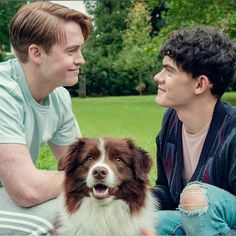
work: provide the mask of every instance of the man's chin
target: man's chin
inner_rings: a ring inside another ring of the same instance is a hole
[[[164,103],[163,99],[161,99],[158,95],[155,97],[155,101],[158,105],[162,106],[166,106],[165,101]]]
[[[159,106],[167,108],[173,108],[171,105],[165,102],[158,99],[155,99],[156,104]]]
[[[78,76],[73,78],[68,78],[66,81],[63,86],[68,87],[70,87],[76,85],[78,82]]]

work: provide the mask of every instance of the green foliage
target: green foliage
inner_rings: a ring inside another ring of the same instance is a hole
[[[225,33],[227,33],[232,39],[236,40],[236,1],[232,1],[228,10],[225,14],[225,16],[227,17],[223,18],[221,26]]]
[[[4,0],[0,0],[0,31],[1,29],[0,36],[0,52],[3,51],[10,51],[9,35],[8,31],[8,27],[11,19],[19,8],[21,6],[27,2],[26,0],[12,1]]]
[[[95,31],[91,38],[85,53],[87,63],[85,66],[85,75],[87,83],[87,95],[120,95],[137,94],[136,88],[143,82],[146,86],[145,90],[149,93],[153,93],[153,85],[149,79],[153,77],[154,72],[158,71],[161,66],[161,59],[158,55],[159,49],[168,32],[174,29],[199,25],[207,25],[214,26],[229,35],[230,39],[236,39],[236,0],[169,0],[163,1],[143,0],[123,1],[99,0],[90,4],[91,13],[94,14]],[[235,89],[236,85],[232,84],[230,90]],[[144,8],[140,7],[143,4]]]
[[[131,7],[127,19],[127,28],[124,32],[122,36],[123,40],[123,46],[121,51],[119,52],[118,57],[113,63],[113,67],[116,71],[129,73],[133,75],[132,77],[133,85],[136,89],[141,87],[145,88],[147,84],[151,84],[151,69],[152,55],[149,53],[147,53],[148,45],[150,41],[150,32],[151,30],[149,13],[147,9],[147,6],[144,1],[136,1]],[[138,89],[139,93],[142,90]]]
[[[57,169],[56,166],[57,166],[55,157],[54,156],[48,145],[41,146],[38,158],[35,164],[36,164],[36,167],[40,169],[52,170],[56,170]]]
[[[87,83],[87,95],[121,95],[136,94],[137,90],[134,88],[139,88],[142,83],[146,86],[144,92],[153,93],[153,85],[150,79],[162,66],[159,50],[168,32],[183,27],[190,27],[198,25],[205,25],[214,26],[223,32],[229,35],[230,38],[236,40],[236,0],[230,0],[162,0],[157,1],[151,0],[133,0],[123,1],[99,0],[92,4],[93,13],[95,13],[94,21],[95,27],[95,33],[86,52],[87,65],[85,65],[86,71],[85,71]],[[118,9],[122,8],[120,2],[126,4],[125,13]],[[230,90],[236,89],[236,84],[232,84]],[[122,26],[115,25],[118,21]],[[119,16],[120,12],[124,13]],[[116,23],[112,22],[116,19]],[[119,40],[113,40],[115,38]]]
[[[86,1],[89,13],[93,15],[94,23],[94,30],[87,41],[83,51],[86,61],[83,71],[86,79],[87,90],[87,94],[91,96],[110,95],[123,95],[138,94],[136,87],[143,83],[145,84],[145,91],[149,92],[153,92],[154,88],[154,84],[151,79],[152,77],[152,57],[149,45],[151,28],[150,23],[150,16],[145,1],[133,0],[122,1],[116,0],[99,0],[95,2],[91,1]]]
[[[189,27],[199,25],[205,25],[214,26],[220,29],[226,33],[230,36],[235,37],[236,31],[236,0],[207,0],[209,1],[201,0],[169,0],[165,2],[166,9],[168,9],[165,15],[165,27],[162,28],[158,36],[159,42],[165,37],[167,33],[174,29],[185,27]]]
[[[151,18],[151,22],[150,22],[152,26],[151,32],[151,36],[157,35],[160,30],[164,25],[165,27],[165,18],[163,17],[165,14],[167,10],[165,6],[165,0],[158,0],[160,1],[154,0],[146,0],[147,4],[148,5]]]
[[[94,17],[94,23],[95,25],[94,30],[84,48],[84,53],[86,60],[86,64],[84,68],[84,72],[86,80],[87,88],[87,94],[94,95],[105,95],[118,94],[120,93],[119,88],[122,87],[122,80],[118,78],[117,80],[112,79],[118,77],[112,68],[112,62],[121,48],[122,44],[122,36],[121,31],[126,27],[124,19],[126,18],[127,12],[131,1],[129,0],[120,2],[119,0],[100,0],[90,4],[94,5],[95,3],[95,7],[90,5],[89,11]],[[90,1],[86,4],[88,5]]]

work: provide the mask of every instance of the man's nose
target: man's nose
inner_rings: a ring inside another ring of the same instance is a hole
[[[164,81],[164,76],[162,72],[162,70],[156,74],[155,75],[153,79],[156,83],[160,83]]]
[[[85,64],[85,61],[83,56],[81,52],[78,52],[74,61],[75,64]]]

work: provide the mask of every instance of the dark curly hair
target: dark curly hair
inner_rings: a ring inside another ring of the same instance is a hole
[[[178,67],[184,71],[192,74],[193,78],[195,78],[200,75],[206,75],[212,84],[211,93],[217,97],[221,97],[231,82],[235,79],[236,63],[236,46],[227,36],[219,32],[214,27],[199,26],[192,28],[185,28],[172,31],[168,36],[166,41],[161,49],[161,55],[171,57],[176,63]]]

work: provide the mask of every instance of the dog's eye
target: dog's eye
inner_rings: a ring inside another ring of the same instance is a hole
[[[120,162],[123,161],[121,157],[117,156],[118,157],[115,157],[116,162]]]
[[[92,161],[93,159],[93,157],[92,156],[88,156],[86,159],[86,161]]]

